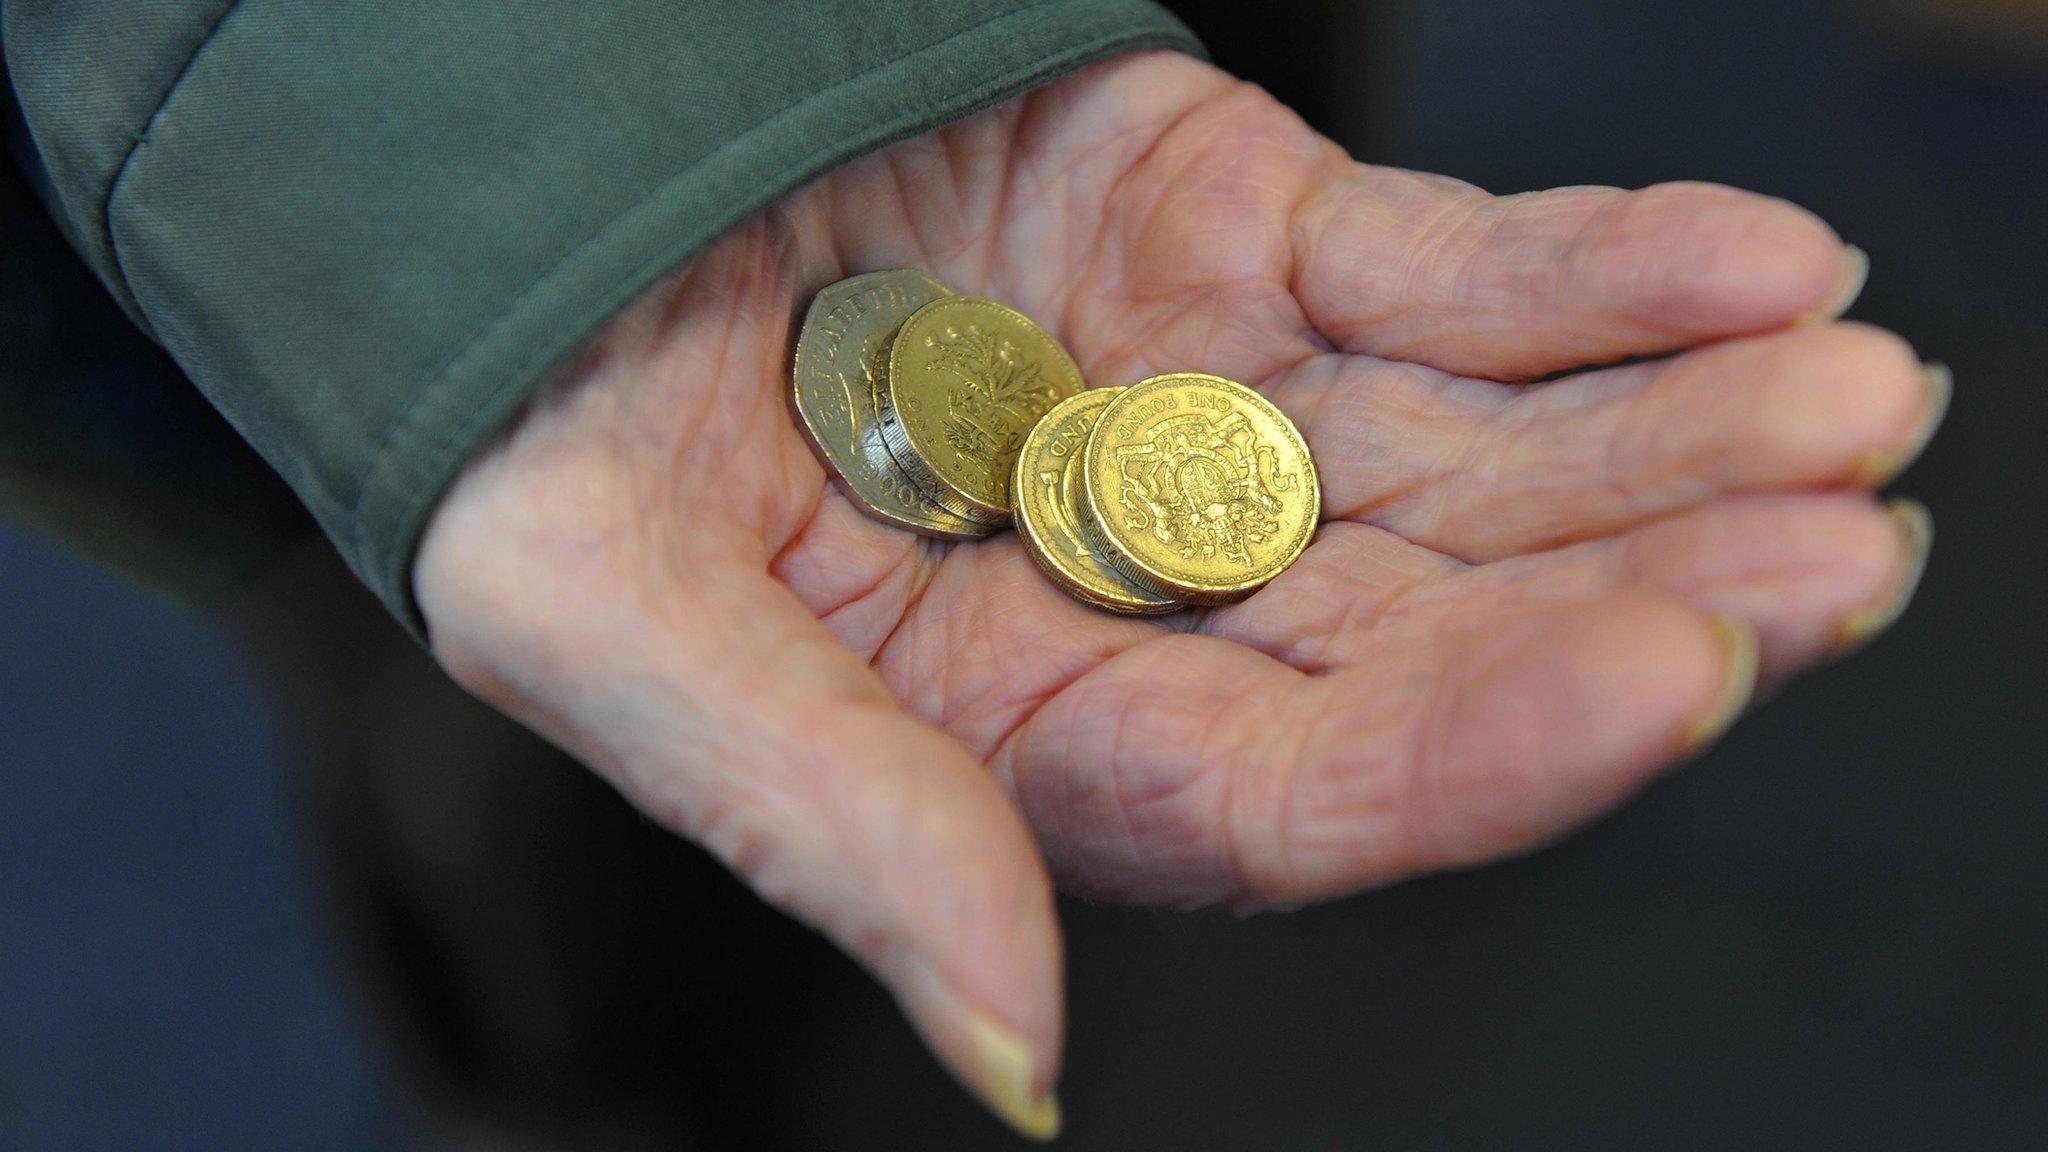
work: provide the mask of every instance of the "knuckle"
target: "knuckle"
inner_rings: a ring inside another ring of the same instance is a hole
[[[655,813],[657,819],[719,860],[761,898],[776,906],[788,908],[795,895],[794,877],[783,837],[776,835],[756,805],[743,796],[719,788],[702,795],[670,801]]]

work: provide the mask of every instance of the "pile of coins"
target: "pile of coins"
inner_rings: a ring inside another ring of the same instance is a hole
[[[1161,374],[1126,387],[1090,388],[1066,348],[1029,318],[995,301],[958,295],[920,271],[902,270],[860,275],[825,288],[813,301],[797,338],[793,400],[799,423],[850,499],[876,519],[920,534],[950,540],[978,540],[1014,521],[1026,550],[1051,581],[1080,601],[1121,614],[1152,614],[1243,599],[1283,572],[1305,549],[1320,518],[1320,488],[1309,448],[1290,420],[1255,391],[1219,377],[1195,373]]]

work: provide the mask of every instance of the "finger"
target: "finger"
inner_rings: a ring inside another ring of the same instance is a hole
[[[1267,836],[1240,842],[1252,901],[1284,904],[1325,898],[1400,877],[1485,862],[1530,850],[1620,803],[1660,769],[1718,738],[1748,704],[1755,682],[1755,639],[1745,627],[1671,596],[1636,591],[1538,614],[1476,638],[1443,661],[1352,669],[1323,680],[1326,697],[1294,765],[1246,793],[1266,797],[1262,819],[1247,822]]]
[[[554,701],[520,716],[587,760],[655,819],[711,851],[768,900],[815,926],[867,966],[889,989],[936,1053],[960,1080],[1021,1132],[1045,1139],[1057,1130],[1056,1080],[1062,1033],[1061,958],[1049,880],[1019,815],[982,764],[951,738],[903,713],[876,676],[783,590],[727,583],[705,571],[695,588],[649,612],[625,612],[595,596],[565,595],[547,636],[575,635],[573,646],[543,638],[536,650],[504,654],[493,667],[553,669],[569,689],[511,696]]]
[[[1753,639],[1745,628],[1664,593],[1641,592],[1492,617],[1494,625],[1453,646],[1389,638],[1366,662],[1319,677],[1306,676],[1241,646],[1207,636],[1174,636],[1144,645],[1105,665],[1050,702],[998,753],[1063,885],[1103,897],[1182,905],[1297,903],[1524,850],[1613,805],[1661,766],[1717,737],[1748,700],[1754,674]]]
[[[1742,620],[1760,636],[1762,681],[1773,687],[1810,665],[1861,645],[1896,621],[1916,591],[1931,545],[1931,519],[1924,508],[1908,500],[1882,505],[1861,494],[1767,496],[1726,502],[1637,529],[1627,535],[1474,569],[1458,593],[1475,599],[1593,597],[1642,586],[1678,595],[1708,611]]]
[[[1573,367],[1674,350],[1712,339],[1781,328],[1799,320],[1840,316],[1862,285],[1868,264],[1815,216],[1785,202],[1724,187],[1691,183],[1660,185],[1636,191],[1576,187],[1497,198],[1456,181],[1364,165],[1333,166],[1302,203],[1293,220],[1296,294],[1314,326],[1342,350],[1429,365],[1458,374],[1505,380],[1534,378]]]
[[[1203,627],[1209,634],[1246,644],[1306,672],[1325,672],[1369,663],[1390,643],[1459,645],[1511,616],[1600,599],[1637,588],[1680,596],[1710,612],[1741,620],[1760,636],[1763,680],[1772,685],[1813,663],[1863,643],[1895,621],[1911,598],[1927,556],[1931,530],[1925,511],[1907,501],[1886,509],[1858,493],[1758,497],[1722,502],[1615,537],[1473,568],[1455,564],[1380,529],[1348,524],[1328,524],[1301,561],[1256,597],[1209,615]]]
[[[1330,517],[1366,520],[1463,560],[1481,562],[1612,533],[1732,494],[1775,490],[1880,486],[1906,467],[1930,439],[1947,408],[1947,371],[1921,363],[1903,339],[1862,325],[1832,325],[1721,343],[1665,361],[1604,370],[1521,390],[1457,379],[1416,367],[1339,357],[1323,357],[1275,380],[1268,389],[1278,403],[1298,414],[1317,456]]]

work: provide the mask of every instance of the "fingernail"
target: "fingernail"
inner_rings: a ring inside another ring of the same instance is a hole
[[[1721,616],[1714,619],[1715,633],[1724,653],[1725,669],[1723,685],[1712,706],[1687,729],[1684,745],[1685,752],[1697,751],[1719,738],[1736,722],[1751,701],[1755,689],[1759,657],[1759,646],[1755,631],[1746,623],[1731,617]]]
[[[1924,451],[1945,418],[1953,392],[1953,376],[1945,364],[1930,363],[1923,366],[1925,404],[1921,422],[1910,437],[1898,448],[1873,451],[1865,455],[1858,465],[1854,482],[1863,487],[1880,487],[1890,482],[1912,465]]]
[[[1878,603],[1849,613],[1839,625],[1836,651],[1838,655],[1859,648],[1892,626],[1910,605],[1924,573],[1933,540],[1932,515],[1922,504],[1900,498],[1889,505],[1889,512],[1904,541],[1903,557],[1900,569],[1888,594]]]
[[[1051,1141],[1061,1130],[1061,1112],[1056,1096],[1050,1091],[1039,1092],[1034,1086],[1038,1064],[1030,1046],[1014,1032],[980,1013],[969,1013],[965,1027],[976,1056],[975,1087],[990,1109],[1020,1134],[1035,1141]]]
[[[1853,245],[1844,245],[1841,252],[1840,286],[1834,300],[1824,308],[1800,317],[1798,323],[1802,325],[1814,325],[1832,322],[1844,316],[1859,298],[1869,278],[1870,262],[1867,253]]]

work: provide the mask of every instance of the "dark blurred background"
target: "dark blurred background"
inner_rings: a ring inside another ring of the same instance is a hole
[[[1959,382],[1947,429],[1898,487],[1932,506],[1939,539],[1917,606],[1876,648],[1802,682],[1620,815],[1528,860],[1248,922],[1068,904],[1073,1037],[1064,1088],[1071,1150],[2023,1149],[2048,1146],[2048,742],[2043,718],[2048,322],[2048,3],[2037,0],[1362,3],[1177,3],[1224,64],[1269,87],[1365,159],[1453,174],[1496,191],[1702,177],[1803,202],[1872,254],[1875,275],[1853,316],[1902,330]],[[0,529],[0,1140],[5,1149],[363,1147],[969,1150],[1017,1145],[947,1083],[876,988],[816,938],[766,912],[701,858],[626,811],[608,790],[445,685],[316,543],[287,548],[230,607],[184,616],[18,530]],[[61,252],[19,176],[7,172],[0,301],[9,372],[87,372],[108,387],[168,370]],[[203,420],[136,401],[138,420]],[[14,358],[37,335],[63,362]],[[233,516],[280,517],[267,496]]]

